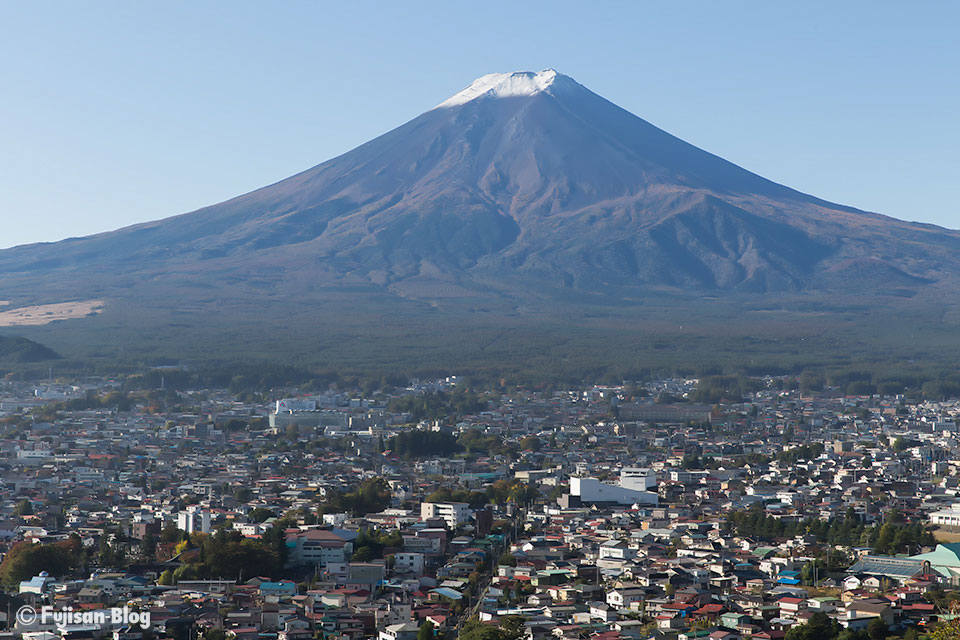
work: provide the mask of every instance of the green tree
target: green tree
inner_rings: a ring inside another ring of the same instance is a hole
[[[269,509],[262,507],[256,507],[248,513],[248,519],[252,522],[257,523],[261,523],[267,520],[267,519],[276,517],[276,513]]]
[[[434,626],[432,622],[428,620],[423,623],[419,628],[417,636],[417,640],[433,640],[434,636]]]
[[[173,583],[175,584],[182,580],[192,580],[198,578],[198,573],[195,566],[190,564],[183,564],[175,569],[173,573]]]
[[[499,504],[508,502],[525,503],[536,499],[538,492],[534,487],[521,480],[510,480],[503,479],[498,480],[488,487],[486,493],[491,502]]]
[[[477,509],[481,508],[487,504],[489,500],[485,493],[471,491],[466,489],[458,489],[452,490],[447,487],[441,487],[426,497],[423,501],[432,503],[439,502],[464,502],[469,504],[472,509]]]
[[[878,538],[874,546],[875,549],[878,553],[883,554],[888,553],[895,538],[895,532],[893,523],[888,521],[880,527]]]
[[[288,527],[295,526],[296,522],[287,516],[285,516],[274,523],[263,535],[261,540],[264,546],[275,554],[278,566],[282,568],[286,565],[289,551],[286,545],[286,531]]]
[[[156,548],[156,536],[152,533],[148,531],[141,542],[141,551],[144,557],[147,561],[151,561],[155,558]]]
[[[839,635],[841,628],[838,623],[822,612],[817,612],[811,616],[807,623],[793,627],[786,633],[785,640],[831,640],[835,638]]]
[[[375,552],[368,546],[364,546],[357,548],[350,559],[354,562],[368,562],[376,558]]]
[[[521,450],[526,450],[539,451],[542,447],[542,441],[537,436],[528,436],[520,439],[519,444]]]
[[[173,525],[168,525],[161,531],[160,540],[163,543],[179,542],[183,536],[183,532]]]
[[[242,575],[249,577],[262,575],[271,577],[277,576],[282,568],[279,562],[276,552],[260,542],[253,540],[232,540],[222,545],[212,544],[204,544],[205,567],[201,565],[198,570],[210,577],[218,577],[231,578]]]
[[[526,635],[526,627],[524,618],[516,615],[509,615],[501,618],[499,626],[503,634],[504,640],[519,640]]]
[[[523,617],[515,616],[504,616],[497,627],[481,623],[475,618],[471,618],[461,629],[458,640],[519,640],[525,636],[525,621]]]
[[[381,511],[391,504],[392,496],[390,487],[384,478],[371,478],[362,482],[354,491],[346,493],[330,492],[321,507],[325,513],[348,512],[359,517],[369,513]]]
[[[889,626],[880,618],[876,618],[869,623],[867,627],[867,632],[871,640],[884,640],[889,632]]]
[[[487,402],[479,396],[461,388],[457,388],[450,392],[441,391],[405,396],[391,400],[388,405],[388,410],[395,413],[410,413],[414,420],[435,420],[451,416],[458,417],[464,415],[478,413],[487,408]]]
[[[387,446],[394,454],[406,458],[414,458],[446,456],[459,452],[463,448],[454,436],[443,432],[418,429],[411,429],[402,432],[390,439]]]
[[[458,640],[504,640],[503,633],[499,628],[484,624],[475,618],[472,618],[464,624],[458,636]]]

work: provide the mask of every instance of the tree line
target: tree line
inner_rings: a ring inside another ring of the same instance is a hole
[[[724,531],[741,536],[766,539],[789,538],[801,535],[813,535],[819,543],[857,547],[869,547],[879,554],[916,553],[920,547],[935,545],[935,541],[932,534],[922,523],[906,523],[895,509],[889,512],[884,523],[865,524],[849,508],[843,519],[821,520],[813,517],[802,520],[787,520],[767,515],[762,506],[757,505],[747,510],[730,512],[724,521]]]
[[[413,395],[407,395],[392,399],[388,404],[388,410],[395,413],[409,413],[414,421],[427,420],[435,420],[448,417],[479,413],[487,408],[487,402],[479,395],[458,387],[449,392],[444,391],[430,392]]]
[[[412,458],[450,456],[463,450],[462,446],[453,435],[445,432],[416,429],[408,429],[390,438],[386,443],[386,447],[399,457]]]

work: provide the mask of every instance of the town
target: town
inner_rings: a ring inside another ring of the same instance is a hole
[[[523,387],[473,390],[455,376],[377,388],[276,389],[253,393],[214,389],[171,389],[162,375],[150,385],[112,377],[0,382],[0,584],[0,639],[355,640],[549,640],[916,638],[957,631],[960,605],[960,403],[830,386],[787,376],[742,379],[737,393],[709,388],[705,380],[672,378],[560,389]]]

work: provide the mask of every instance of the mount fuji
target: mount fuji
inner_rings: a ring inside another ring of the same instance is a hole
[[[737,308],[769,306],[771,300],[802,300],[807,313],[834,305],[838,299],[953,302],[960,268],[960,232],[896,219],[828,202],[768,180],[683,141],[624,110],[556,71],[488,74],[411,121],[348,152],[280,182],[194,212],[97,235],[0,251],[0,297],[15,306],[97,299],[101,313],[24,331],[47,339],[68,327],[158,336],[158,327],[191,329],[230,326],[242,341],[291,320],[301,345],[316,342],[320,333],[348,336],[351,318],[404,318],[403,326],[423,338],[459,314],[482,316],[485,326],[497,326],[498,318],[537,317],[546,322],[593,317],[595,308],[614,309],[627,324],[641,322],[651,307],[669,299],[678,317],[707,300],[737,300]]]

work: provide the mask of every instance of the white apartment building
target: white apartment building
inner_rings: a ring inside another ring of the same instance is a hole
[[[433,503],[425,502],[421,504],[421,520],[426,520],[434,518],[443,519],[450,530],[455,530],[459,525],[469,521],[471,512],[467,503],[449,502],[443,502]]]
[[[211,516],[210,512],[201,509],[195,505],[187,506],[185,511],[180,511],[177,515],[177,528],[188,533],[211,533]]]
[[[418,575],[422,574],[424,567],[424,554],[413,552],[399,552],[394,555],[395,564],[394,572]]]

